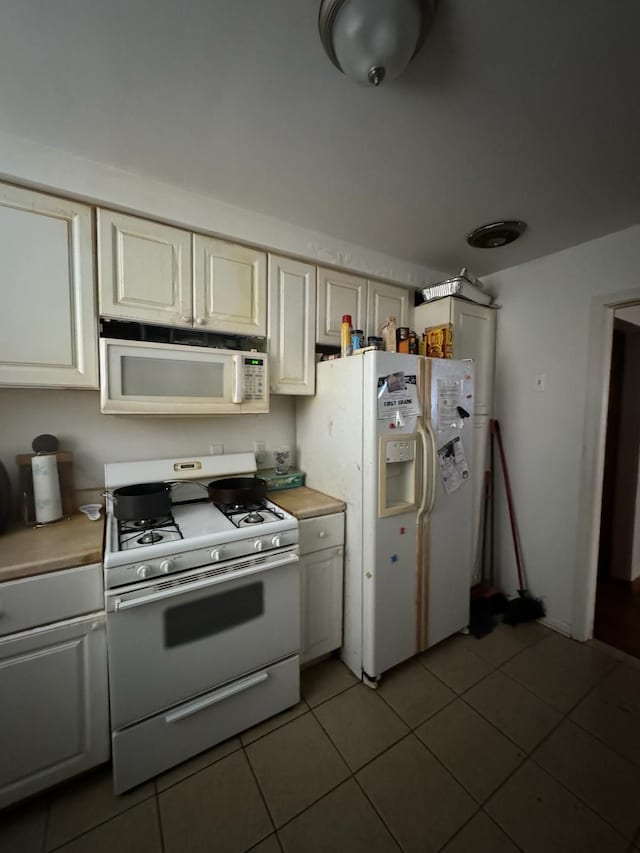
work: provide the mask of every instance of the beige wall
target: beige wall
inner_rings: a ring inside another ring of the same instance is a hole
[[[485,281],[497,295],[499,304],[496,363],[496,408],[502,427],[512,479],[530,590],[545,599],[550,623],[569,634],[572,630],[580,486],[588,376],[587,362],[591,300],[596,295],[640,289],[640,225],[618,233],[489,276]],[[498,557],[501,581],[509,593],[515,589],[515,568],[505,506],[501,502]],[[535,391],[534,377],[540,373],[546,373],[546,391]]]
[[[13,389],[0,389],[0,460],[5,464],[15,488],[17,474],[15,454],[31,452],[32,439],[43,432],[58,436],[61,449],[73,452],[75,484],[78,489],[104,488],[103,465],[107,462],[209,454],[211,444],[223,444],[226,452],[253,451],[255,440],[264,439],[267,451],[279,444],[295,446],[295,426],[293,397],[271,396],[271,413],[264,415],[247,415],[176,418],[148,416],[104,415],[99,412],[99,392]],[[267,463],[273,457],[268,452]]]

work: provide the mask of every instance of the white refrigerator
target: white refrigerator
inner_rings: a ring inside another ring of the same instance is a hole
[[[354,673],[373,686],[385,671],[467,626],[472,568],[472,476],[477,476],[472,461],[473,363],[375,351],[317,364],[316,396],[297,399],[297,440],[299,467],[307,473],[307,485],[346,501],[343,660]]]

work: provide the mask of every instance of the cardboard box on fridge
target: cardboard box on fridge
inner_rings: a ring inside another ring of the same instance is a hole
[[[425,355],[429,357],[438,358],[453,358],[453,328],[451,323],[425,328],[423,338],[425,342]]]

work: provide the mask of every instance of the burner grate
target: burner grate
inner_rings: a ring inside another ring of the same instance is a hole
[[[159,518],[132,520],[118,520],[119,546],[120,550],[135,548],[137,544],[141,546],[155,544],[165,539],[176,541],[184,538],[183,534],[172,513]]]
[[[277,510],[274,506],[270,506],[265,502],[259,503],[251,503],[243,505],[239,504],[217,504],[218,507],[229,520],[237,527],[253,526],[266,522],[285,519],[285,514]]]

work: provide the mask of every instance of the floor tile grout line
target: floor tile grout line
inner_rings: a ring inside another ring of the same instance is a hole
[[[68,844],[86,835],[90,832],[108,823],[112,820],[121,816],[156,796],[154,787],[154,792],[133,804],[124,808],[120,811],[82,831],[78,835],[68,838],[61,844],[59,844],[54,847],[46,848],[46,853],[53,853]]]
[[[242,737],[245,732],[240,732],[237,736],[240,741],[241,747],[247,747],[259,741],[291,722],[302,717],[311,710],[307,702],[302,697],[299,702],[291,706],[280,713],[286,713],[303,701],[306,706],[306,710],[302,710],[298,715],[280,723],[269,730],[251,740],[246,743],[242,740]],[[279,716],[279,714],[275,714],[273,717],[269,717],[261,723],[255,725],[261,725],[266,722]],[[246,730],[250,731],[251,729]]]
[[[274,817],[269,806],[257,776],[245,747],[241,747],[246,762],[249,767],[251,773],[259,793],[261,799],[265,807],[267,814],[272,825],[273,831],[276,832],[277,828]]]
[[[46,853],[47,849],[47,840],[49,828],[51,812],[52,803],[51,802],[51,796],[46,797],[46,809],[44,829],[42,845],[41,853]]]
[[[640,762],[637,762],[622,753],[605,741],[598,735],[579,722],[577,719],[574,719],[570,716],[577,710],[578,706],[601,687],[603,682],[600,682],[592,687],[585,696],[576,703],[569,711],[566,716],[569,721],[591,736],[600,743],[608,748],[618,756],[635,767],[640,768]],[[614,672],[622,662],[620,662],[608,673],[607,678],[614,673]]]
[[[482,814],[484,814],[491,822],[495,826],[507,837],[514,846],[520,853],[524,853],[524,850],[509,833],[508,831],[501,826],[498,822],[490,813],[485,810],[484,805],[481,809]]]
[[[547,638],[550,634],[545,634],[529,644],[526,644],[512,655],[511,655],[502,662],[498,664],[483,657],[475,652],[472,653],[481,659],[486,663],[495,669],[499,669],[504,666],[522,653],[534,647],[539,644]],[[481,642],[483,638],[475,638],[480,642]]]
[[[478,807],[468,819],[464,821],[462,825],[439,847],[437,849],[434,853],[441,853],[446,847],[449,844],[463,831],[465,827],[469,825],[482,810],[482,808],[479,804]]]
[[[564,718],[561,714],[559,721],[552,726],[552,727],[534,747],[530,750],[518,743],[508,734],[497,726],[479,709],[470,703],[464,696],[458,697],[473,711],[480,715],[484,721],[488,723],[492,726],[520,751],[524,752],[527,757],[551,734],[562,722]]]
[[[381,822],[400,851],[404,851],[404,849],[385,819],[378,809],[366,790],[357,778],[354,772],[353,777],[352,777],[356,785],[372,808],[374,812]]]
[[[155,799],[156,814],[159,832],[160,844],[161,853],[165,853],[165,846],[164,835],[161,816],[159,798],[157,791],[156,790]]]
[[[626,842],[633,843],[633,836],[629,839],[623,835],[619,828],[612,824],[609,819],[602,814],[591,804],[554,773],[543,765],[531,754],[530,759],[540,770],[551,777],[556,782],[566,791],[586,807],[590,811],[594,814]]]
[[[534,690],[519,679],[507,672],[501,666],[499,670],[502,674],[521,686],[526,689],[535,696],[557,712],[563,714],[569,713],[552,704],[549,700],[535,692]],[[599,680],[589,686],[581,697],[572,705],[570,710],[572,710],[606,679],[614,671],[615,665],[612,668],[601,676]]]
[[[214,758],[208,763],[188,773],[184,776],[168,785],[160,790],[157,786],[157,782],[158,776],[154,777],[154,781],[156,788],[158,798],[181,783],[203,771],[208,769],[220,761],[228,757],[241,749],[243,745],[240,743],[237,747],[221,756]],[[214,744],[214,746],[208,748],[212,749],[222,745],[226,741],[222,741],[218,744]],[[178,764],[162,772],[170,772],[171,770],[182,765]],[[203,753],[198,753],[190,758],[194,759]],[[190,760],[192,759],[185,759],[185,763]],[[207,752],[206,748],[203,752]]]
[[[469,790],[453,773],[442,761],[439,757],[432,752],[416,733],[414,728],[411,728],[407,722],[403,720],[395,709],[390,708],[409,729],[402,737],[395,741],[360,767],[355,770],[353,770],[347,765],[352,777],[361,789],[386,827],[387,825],[383,816],[377,809],[369,797],[357,778],[357,774],[369,765],[396,746],[403,740],[413,735],[422,748],[424,748],[449,777],[469,796],[477,808],[475,813],[483,807],[484,802],[488,801],[492,794],[481,803]],[[322,725],[321,721],[316,717],[317,721],[341,757],[343,757],[338,747],[332,740],[330,735]],[[455,696],[448,704],[454,703],[459,696]],[[522,766],[527,756],[525,756],[523,760],[518,766]],[[383,698],[380,694],[378,698]]]

